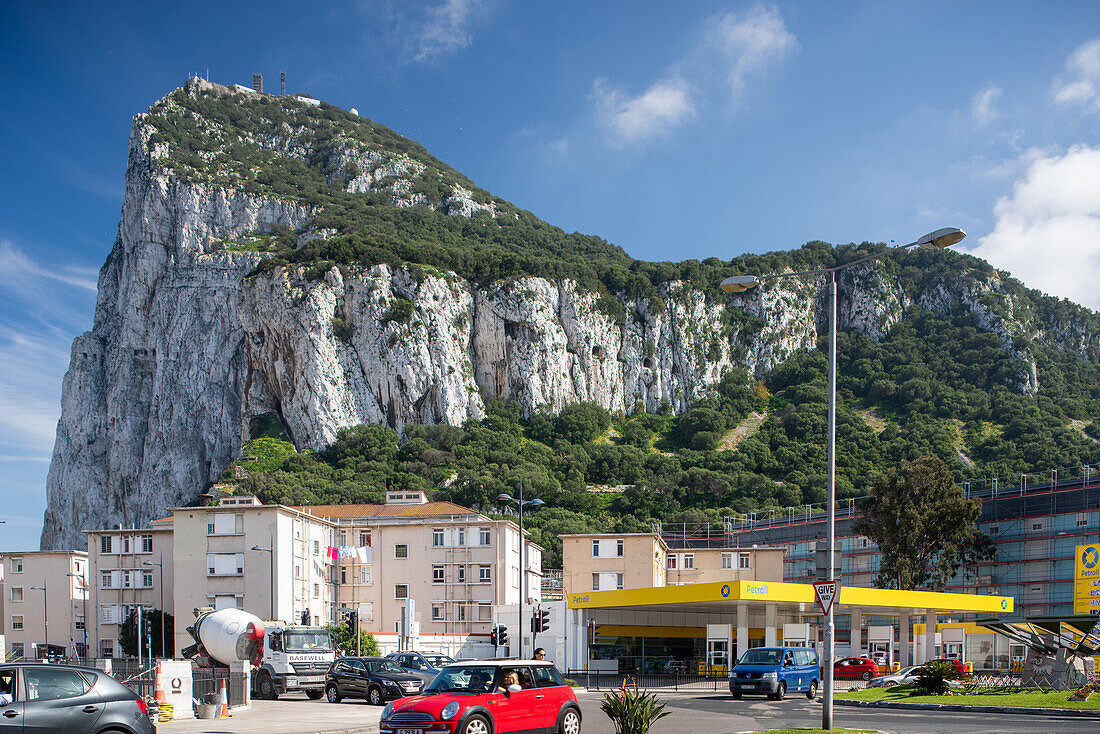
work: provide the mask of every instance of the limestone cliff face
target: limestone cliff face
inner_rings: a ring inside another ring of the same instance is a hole
[[[627,316],[619,322],[573,281],[522,277],[480,287],[451,273],[372,267],[319,270],[290,265],[248,277],[263,255],[227,244],[283,225],[308,232],[299,241],[332,233],[308,230],[314,211],[299,202],[176,177],[163,163],[164,150],[140,114],[133,123],[119,236],[100,274],[94,327],[74,341],[49,475],[42,548],[83,548],[82,530],[147,522],[188,501],[214,481],[238,454],[253,416],[276,411],[299,447],[321,448],[332,441],[340,427],[380,422],[399,429],[412,422],[456,423],[483,415],[484,403],[495,396],[517,401],[526,413],[588,399],[614,411],[656,410],[666,399],[679,411],[735,365],[760,375],[798,350],[813,347],[825,329],[825,279],[783,280],[747,293],[730,306],[676,281],[661,285],[662,301],[619,297]],[[999,280],[956,280],[912,299],[882,271],[869,266],[844,275],[840,283],[839,323],[881,339],[913,305],[943,313],[966,309],[1021,356],[1019,390],[1037,390],[1034,361],[1016,338],[1024,327],[984,304],[1001,291]],[[351,152],[338,156],[334,170],[354,192],[384,181],[398,207],[418,203],[402,176],[416,171],[415,161]],[[440,205],[447,214],[469,217],[481,210],[497,211],[456,186]],[[1095,337],[1063,328],[1050,337],[1064,347],[1095,355]],[[285,155],[307,155],[290,131],[263,143]],[[739,308],[753,320],[731,320],[728,308]]]

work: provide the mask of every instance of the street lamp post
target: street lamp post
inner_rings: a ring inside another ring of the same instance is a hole
[[[82,658],[87,659],[88,646],[87,645],[87,608],[88,586],[85,577],[81,574],[70,572],[66,576],[77,578],[81,580],[82,602],[83,626],[83,653]]]
[[[518,509],[519,521],[520,565],[520,595],[518,609],[518,627],[517,634],[519,659],[523,659],[523,605],[526,594],[526,577],[527,571],[525,557],[524,517],[525,507],[529,506],[535,510],[545,504],[541,499],[536,498],[528,500],[523,500],[523,485],[521,480],[519,487],[519,498],[514,498],[505,492],[497,496],[498,501],[516,505]]]
[[[160,586],[161,636],[161,641],[162,645],[161,649],[162,657],[165,657],[165,618],[164,601],[163,556],[163,552],[161,552],[159,558],[159,562],[152,562],[148,560],[143,560],[142,565],[149,566],[155,566],[159,568],[159,574],[158,585]]]
[[[257,545],[253,546],[250,550],[254,551],[267,552],[269,555],[269,564],[271,580],[270,596],[271,602],[271,616],[270,618],[273,622],[276,618],[275,611],[275,581],[274,558],[274,551],[273,534],[271,540],[270,547],[264,548]]]
[[[829,318],[827,461],[827,535],[828,581],[834,581],[835,521],[836,340],[837,295],[836,272],[916,246],[940,249],[956,244],[967,235],[960,228],[943,228],[925,235],[916,241],[830,268],[825,268],[767,276],[736,276],[725,279],[720,286],[727,293],[743,292],[771,280],[806,275],[829,274]],[[834,615],[835,605],[830,605],[825,626],[824,694],[822,728],[832,729],[833,701]]]
[[[31,586],[30,589],[43,591],[43,612],[44,630],[46,650],[46,660],[49,661],[48,623],[48,611],[47,598],[46,581],[44,579],[42,586]]]

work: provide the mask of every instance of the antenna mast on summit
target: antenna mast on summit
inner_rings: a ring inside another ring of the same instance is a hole
[[[285,70],[280,70],[280,94],[285,96],[286,92],[286,74]]]

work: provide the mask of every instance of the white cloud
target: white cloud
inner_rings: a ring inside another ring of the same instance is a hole
[[[97,290],[97,272],[89,269],[69,266],[56,270],[45,267],[29,259],[18,247],[7,241],[0,241],[0,288],[9,288],[16,289],[38,279],[52,280],[94,292]]]
[[[1076,49],[1068,58],[1065,66],[1068,78],[1056,80],[1054,98],[1059,103],[1082,106],[1095,112],[1100,112],[1100,39],[1092,39]]]
[[[716,16],[708,22],[708,28],[700,53],[704,62],[713,63],[722,75],[735,102],[740,98],[747,86],[751,77],[762,74],[767,68],[780,61],[798,48],[797,39],[786,28],[782,17],[777,8],[758,5],[742,13],[727,13]]]
[[[427,9],[426,19],[417,36],[416,61],[426,61],[467,48],[472,43],[474,25],[488,14],[490,3],[485,0],[444,0],[443,2]]]
[[[996,85],[990,84],[982,90],[976,93],[972,98],[971,113],[978,125],[987,125],[1001,115],[996,105],[1002,95],[1002,89]]]
[[[596,79],[593,86],[593,94],[598,122],[611,132],[613,144],[631,143],[651,138],[692,117],[695,112],[687,84],[681,79],[672,79],[655,83],[639,96],[631,97],[620,89],[614,88],[605,79]]]
[[[1016,183],[1012,195],[999,200],[993,209],[997,220],[994,229],[970,253],[985,259],[999,269],[1007,270],[1027,284],[1050,294],[1067,298],[1095,310],[1100,308],[1100,232],[1100,147],[1076,146],[1063,155],[1046,156],[1033,162],[1025,177]]]

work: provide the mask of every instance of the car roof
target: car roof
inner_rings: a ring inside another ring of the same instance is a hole
[[[528,666],[535,666],[550,667],[554,663],[547,661],[512,659],[490,659],[488,660],[468,660],[449,664],[445,667],[466,666],[507,667]]]
[[[45,661],[29,660],[30,661],[8,662],[0,662],[0,666],[5,667],[17,667],[21,668],[28,667],[48,667],[52,669],[60,669],[73,670],[86,673],[102,674],[103,671],[89,666],[85,666],[68,664],[59,664],[49,663]]]

